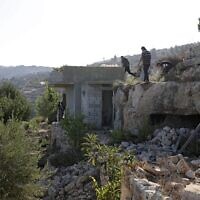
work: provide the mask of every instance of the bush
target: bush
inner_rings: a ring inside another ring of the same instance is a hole
[[[120,198],[120,190],[122,174],[122,166],[125,164],[129,164],[134,162],[135,160],[134,156],[128,153],[120,153],[120,149],[117,147],[110,146],[102,144],[99,143],[97,136],[93,134],[89,134],[84,138],[84,142],[82,145],[82,149],[89,162],[95,166],[100,167],[104,172],[104,176],[109,178],[108,179],[105,185],[98,184],[98,182],[93,178],[92,178],[97,197],[98,200],[119,200]]]
[[[3,120],[5,124],[11,118],[19,120],[27,120],[30,115],[31,109],[30,105],[26,99],[11,83],[6,82],[2,84],[0,88],[0,120]]]
[[[61,121],[61,124],[69,138],[71,144],[75,149],[79,150],[80,148],[81,143],[83,138],[88,130],[88,129],[87,125],[83,122],[83,116],[74,117],[76,118],[70,116],[66,116],[66,118]]]
[[[49,122],[56,120],[56,115],[58,107],[58,104],[60,99],[60,95],[52,88],[51,88],[47,85],[46,84],[46,88],[44,93],[43,96],[39,96],[36,100],[35,107],[36,105],[36,111],[37,115],[41,116],[48,119]]]
[[[39,188],[36,186],[35,181],[39,176],[39,172],[37,168],[37,157],[38,155],[34,153],[34,149],[32,148],[32,144],[30,140],[25,136],[25,132],[22,126],[19,122],[10,121],[6,125],[0,122],[0,200],[22,200],[33,199],[37,194]]]
[[[116,142],[118,144],[123,141],[127,139],[126,138],[124,134],[121,130],[115,130],[111,132],[111,135],[112,141],[115,145]]]
[[[141,142],[146,141],[148,138],[149,140],[149,137],[153,134],[154,128],[150,123],[150,122],[148,118],[144,118],[143,120],[143,124],[141,125],[139,129],[139,133],[138,138],[140,143]]]

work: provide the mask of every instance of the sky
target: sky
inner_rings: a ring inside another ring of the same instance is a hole
[[[145,46],[149,50],[154,48],[158,49],[174,47],[176,45],[181,45],[200,41],[200,33],[197,28],[198,20],[200,16],[200,0],[0,0],[0,65],[35,65],[55,67],[59,67],[63,65],[85,65],[111,58],[115,56],[141,54],[141,46]]]

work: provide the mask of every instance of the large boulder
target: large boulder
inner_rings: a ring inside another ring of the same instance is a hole
[[[158,115],[174,117],[173,122],[176,122],[176,116],[198,116],[200,112],[200,81],[190,82],[179,82],[171,81],[169,82],[160,82],[145,84],[147,83],[140,83],[132,86],[128,88],[128,93],[126,87],[126,92],[121,92],[125,89],[121,87],[117,89],[114,98],[116,103],[115,106],[115,115],[118,122],[118,127],[120,127],[119,122],[122,122],[121,126],[125,129],[131,131],[132,129],[140,127],[144,123],[144,119],[149,119],[156,120],[154,116]],[[127,101],[125,101],[127,94],[128,96]],[[123,96],[120,99],[119,96]]]

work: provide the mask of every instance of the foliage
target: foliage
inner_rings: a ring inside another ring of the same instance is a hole
[[[115,144],[116,142],[117,144],[123,141],[124,140],[126,140],[125,133],[124,135],[123,131],[119,130],[113,130],[111,133],[112,142]]]
[[[84,118],[81,115],[74,118],[74,117],[68,115],[66,118],[61,121],[61,124],[64,129],[66,132],[73,147],[77,148],[75,149],[80,149],[80,145],[82,141],[82,140],[86,133],[88,129],[87,125],[83,122]]]
[[[122,166],[125,164],[134,162],[135,159],[134,156],[128,153],[120,153],[120,149],[117,147],[112,146],[108,146],[104,144],[100,144],[96,135],[92,134],[88,134],[84,139],[84,143],[82,145],[82,149],[89,162],[95,166],[100,167],[104,172],[104,176],[109,178],[108,179],[105,185],[99,185],[95,179],[93,177],[93,182],[97,197],[98,200],[105,200],[109,199],[112,200],[116,200],[120,199],[120,190],[122,171]]]
[[[132,77],[127,77],[125,83],[128,85],[137,85],[135,84],[141,83],[141,82],[140,78],[133,77],[131,76]]]
[[[33,132],[37,132],[39,129],[40,123],[45,120],[41,117],[38,116],[33,118],[29,121],[29,127],[28,125],[29,130],[31,130]]]
[[[21,125],[21,123],[13,121],[9,121],[6,125],[0,122],[0,162],[1,160],[0,169],[0,200],[21,200],[34,199],[35,195],[39,192],[38,188],[35,183],[35,181],[39,176],[39,172],[37,168],[37,159],[38,155],[36,154],[31,142],[30,139],[25,136],[25,131]]]
[[[150,123],[149,119],[148,118],[144,118],[143,121],[142,125],[139,127],[139,134],[138,136],[139,142],[142,142],[148,139],[148,137],[149,137],[153,134],[154,128]]]
[[[133,141],[135,140],[135,136],[132,134],[130,133],[132,132],[125,130],[127,131],[123,130],[124,131],[120,130],[113,130],[111,133],[111,139],[112,139],[110,144],[119,144],[123,141]]]
[[[95,178],[91,177],[93,182],[93,185],[95,189],[96,195],[98,200],[119,200],[120,198],[120,182],[118,181],[107,181],[109,182],[105,185],[101,186],[100,187]]]
[[[30,106],[28,102],[24,96],[10,83],[9,82],[5,82],[1,85],[0,90],[0,120],[3,120],[5,124],[11,118],[19,120],[27,120],[30,114]]]
[[[43,96],[39,96],[36,100],[36,113],[41,116],[48,119],[49,122],[51,122],[56,119],[56,114],[58,106],[58,101],[59,103],[60,98],[59,94],[52,88],[47,85],[46,86]]]

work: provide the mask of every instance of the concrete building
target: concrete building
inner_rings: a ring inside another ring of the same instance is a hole
[[[49,84],[54,87],[60,92],[62,93],[67,112],[71,115],[74,116],[82,114],[84,115],[86,123],[94,125],[98,128],[106,126],[111,127],[113,124],[113,82],[117,80],[123,80],[124,76],[124,69],[121,67],[85,67],[65,66],[61,68],[52,72],[50,77]]]

